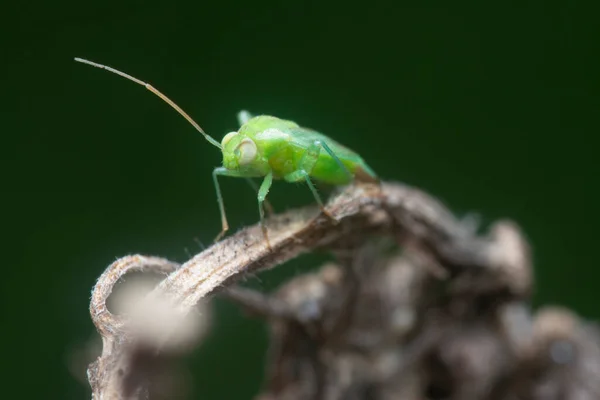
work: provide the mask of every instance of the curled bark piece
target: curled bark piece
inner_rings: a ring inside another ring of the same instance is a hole
[[[130,351],[126,344],[132,340],[126,328],[126,320],[122,317],[113,314],[108,310],[106,302],[118,280],[128,273],[138,271],[149,271],[167,274],[173,272],[179,265],[163,258],[134,255],[123,257],[111,264],[99,278],[92,292],[92,297],[90,305],[90,313],[95,326],[102,337],[102,355],[88,367],[88,379],[91,386],[94,399],[127,399],[124,377],[130,366]],[[137,395],[144,390],[134,390],[136,396],[128,396],[132,398],[143,398]]]

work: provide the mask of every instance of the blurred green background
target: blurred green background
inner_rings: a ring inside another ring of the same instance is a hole
[[[485,225],[503,216],[517,220],[532,241],[537,278],[535,304],[566,304],[588,318],[600,318],[597,269],[598,183],[598,12],[582,2],[514,2],[515,6],[470,2],[400,2],[236,1],[172,3],[142,0],[129,2],[15,2],[3,5],[1,87],[4,256],[1,292],[3,350],[1,374],[16,398],[77,399],[89,397],[88,387],[73,378],[67,366],[72,349],[86,342],[95,333],[87,311],[91,287],[104,268],[119,256],[134,253],[152,254],[183,261],[201,249],[195,238],[208,245],[221,227],[210,171],[220,163],[220,154],[171,109],[142,88],[111,74],[73,62],[75,55],[114,66],[154,84],[186,109],[207,132],[218,138],[236,127],[236,113],[241,109],[288,118],[319,130],[358,151],[383,178],[414,184],[441,198],[458,216],[479,212]],[[218,301],[214,331],[189,363],[195,380],[194,399],[248,399],[260,389],[267,341],[265,326],[244,318],[233,306]],[[223,179],[224,196],[233,230],[258,221],[255,197],[242,180]],[[307,188],[276,182],[271,199],[277,210],[312,203]],[[300,274],[314,259],[302,258],[276,272],[249,279],[254,286],[268,290],[286,276]]]

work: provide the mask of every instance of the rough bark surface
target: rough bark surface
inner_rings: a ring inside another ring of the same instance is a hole
[[[499,220],[483,235],[470,224],[453,216],[440,202],[420,190],[396,183],[351,185],[331,199],[326,208],[337,222],[313,208],[294,210],[269,218],[268,227],[271,248],[267,247],[259,225],[247,228],[216,244],[180,265],[161,258],[136,255],[121,258],[108,267],[94,287],[90,309],[92,318],[103,341],[102,355],[87,368],[94,399],[184,398],[177,381],[177,357],[193,350],[207,321],[199,321],[197,309],[213,294],[223,295],[242,305],[251,315],[266,319],[271,326],[271,346],[264,389],[257,399],[357,399],[600,399],[600,342],[597,328],[565,309],[549,307],[534,312],[527,306],[533,283],[529,246],[515,222]],[[318,248],[333,252],[337,262],[323,266],[320,271],[291,279],[271,297],[234,285],[241,276],[274,267],[292,258]],[[165,278],[123,315],[114,315],[105,304],[119,278],[135,270],[164,274]]]

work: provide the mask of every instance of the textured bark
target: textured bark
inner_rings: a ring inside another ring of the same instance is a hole
[[[161,385],[161,376],[174,376],[176,356],[191,351],[207,322],[198,321],[195,309],[216,292],[241,304],[252,315],[267,319],[272,330],[267,380],[259,399],[600,399],[600,351],[596,329],[565,309],[547,308],[534,313],[527,306],[533,283],[529,246],[517,226],[508,220],[495,223],[486,234],[480,234],[467,222],[456,219],[442,204],[422,191],[396,183],[352,185],[338,194],[325,206],[337,223],[314,208],[294,210],[273,217],[267,222],[271,248],[267,247],[259,225],[249,227],[209,248],[180,266],[165,259],[137,255],[121,258],[108,267],[93,290],[90,315],[103,339],[103,354],[87,369],[94,399],[181,398]],[[318,248],[330,250],[336,257],[336,263],[323,266],[318,272],[291,279],[271,297],[234,285],[236,278],[280,265],[291,258]],[[142,270],[166,274],[166,278],[122,317],[108,312],[106,302],[119,278],[129,272]]]

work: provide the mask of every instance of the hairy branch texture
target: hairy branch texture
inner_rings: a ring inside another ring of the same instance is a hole
[[[309,207],[277,215],[267,220],[271,249],[267,246],[259,225],[249,227],[216,244],[181,265],[160,258],[137,255],[123,257],[108,267],[94,288],[90,310],[95,325],[103,340],[103,352],[87,371],[95,400],[162,398],[179,398],[155,384],[177,355],[190,350],[201,335],[197,307],[202,307],[207,297],[217,293],[239,303],[253,315],[266,319],[271,326],[272,338],[268,379],[260,399],[533,399],[600,398],[600,350],[595,329],[566,310],[549,308],[534,315],[527,306],[533,282],[529,246],[516,225],[508,220],[495,223],[486,234],[478,234],[469,223],[456,219],[440,202],[420,190],[396,183],[351,185],[331,199],[326,208],[336,221]],[[239,277],[277,266],[288,260],[317,248],[326,249],[336,255],[337,263],[324,266],[319,272],[292,279],[272,297],[233,285]],[[124,315],[113,315],[105,304],[119,278],[133,271],[147,271],[167,276]]]

